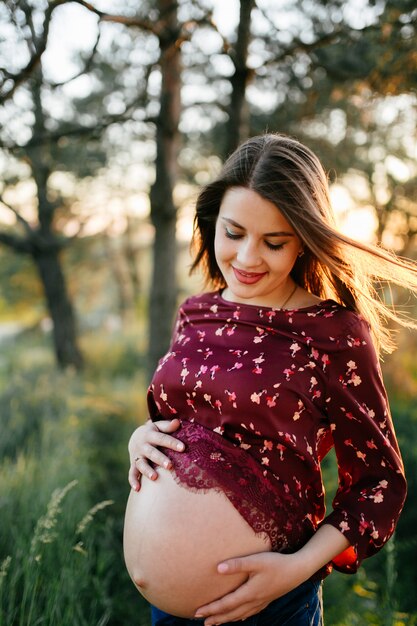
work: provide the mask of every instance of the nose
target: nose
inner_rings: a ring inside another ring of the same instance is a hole
[[[249,238],[244,238],[246,239],[242,240],[239,246],[236,257],[238,262],[242,269],[248,269],[258,267],[262,262],[258,247],[256,242]]]

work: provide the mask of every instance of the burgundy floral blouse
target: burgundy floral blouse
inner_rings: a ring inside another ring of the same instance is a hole
[[[334,526],[346,536],[352,547],[334,559],[334,566],[344,572],[354,572],[364,558],[370,556],[380,549],[393,533],[405,499],[406,487],[402,463],[391,419],[378,361],[373,347],[367,322],[357,314],[330,300],[303,309],[283,310],[226,301],[219,291],[188,298],[180,308],[170,349],[159,364],[149,388],[148,403],[152,420],[176,417],[204,427],[235,447],[245,452],[245,456],[283,502],[302,504],[290,509],[315,529],[323,522]],[[333,501],[333,509],[326,517],[320,462],[333,445],[338,462],[339,486]]]

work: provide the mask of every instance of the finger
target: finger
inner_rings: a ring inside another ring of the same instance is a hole
[[[254,568],[254,560],[250,557],[238,557],[236,558],[228,559],[218,564],[217,571],[222,574],[234,574],[244,572],[253,572]]]
[[[131,462],[134,466],[129,472],[129,481],[133,488],[137,488],[137,473],[135,476],[135,466],[138,473],[146,475],[150,479],[155,480],[158,476],[155,470],[149,463],[169,469],[172,469],[172,462],[163,452],[160,448],[167,448],[176,451],[183,451],[185,447],[184,443],[161,430],[170,430],[174,432],[180,426],[180,422],[177,418],[173,420],[162,420],[158,422],[158,426],[150,421],[145,425],[135,430],[129,441],[128,448]]]
[[[142,472],[142,464],[138,465],[139,461],[143,458],[145,459],[149,459],[155,465],[161,466],[166,469],[172,469],[172,463],[170,459],[161,451],[157,448],[150,444],[144,444],[143,449],[143,456],[137,457],[138,461],[135,462]]]
[[[212,615],[204,620],[204,626],[215,626],[221,624],[225,624],[231,622],[238,622],[243,620],[253,615],[258,612],[257,609],[253,609],[249,604],[248,606],[244,605],[239,607],[234,611]]]
[[[138,472],[146,476],[151,480],[155,480],[158,476],[157,472],[148,464],[146,458],[142,457],[135,457],[134,464]]]
[[[212,602],[201,607],[195,612],[195,618],[201,618],[210,616],[211,621],[215,616],[219,616],[234,611],[241,606],[247,603],[246,588],[247,590],[247,581],[234,591],[213,602]],[[210,623],[214,624],[215,620]]]
[[[205,618],[204,626],[213,626],[216,624],[228,623],[245,619],[258,613],[266,607],[269,602],[254,598],[250,599],[238,595],[234,596],[233,605],[226,609],[221,609],[218,611],[212,613],[206,614]],[[226,595],[224,599],[229,598]]]
[[[172,436],[168,434],[163,433],[159,431],[155,431],[150,438],[150,443],[156,446],[163,448],[167,448],[171,449],[175,451],[183,451],[185,447],[183,442]]]
[[[130,465],[128,476],[128,481],[132,489],[137,492],[140,490],[140,485],[141,487],[140,481],[141,475],[138,471],[134,462]]]
[[[161,432],[166,433],[171,433],[177,431],[180,426],[180,420],[177,418],[175,418],[171,420],[160,420],[156,422],[153,422],[153,424],[156,428],[158,430]]]
[[[167,469],[172,469],[172,463],[169,457],[164,453],[164,449],[169,449],[177,451],[183,451],[185,447],[183,443],[167,435],[158,433],[158,437],[155,433],[152,437],[150,442],[146,442],[141,446],[139,456],[149,460],[156,465],[158,465]]]
[[[265,605],[255,606],[251,603],[247,603],[236,608],[236,610],[230,611],[228,612],[211,615],[204,622],[204,626],[214,626],[220,624],[225,624],[231,622],[237,622],[241,621],[258,613]]]

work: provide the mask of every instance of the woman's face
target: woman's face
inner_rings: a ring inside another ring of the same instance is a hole
[[[217,263],[227,285],[225,296],[229,299],[238,302],[275,307],[280,307],[291,292],[294,283],[289,275],[302,247],[299,237],[276,206],[253,191],[242,187],[228,189],[223,198],[216,224],[215,239],[215,254]]]

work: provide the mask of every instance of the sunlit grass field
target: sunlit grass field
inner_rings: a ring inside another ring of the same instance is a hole
[[[131,583],[124,566],[122,548],[123,511],[129,488],[127,481],[127,442],[132,429],[146,418],[143,329],[133,324],[127,328],[89,332],[82,337],[82,347],[87,357],[87,366],[82,374],[56,371],[48,337],[35,329],[1,345],[0,376],[0,625],[101,626],[106,625],[149,626],[149,609]],[[405,626],[417,624],[417,602],[412,600],[415,581],[409,574],[414,566],[416,553],[415,524],[415,494],[402,528],[396,539],[355,576],[348,577],[335,573],[324,583],[326,626]],[[417,456],[417,411],[405,394],[395,399],[394,407],[398,415],[397,432],[405,450],[409,473],[416,474]],[[335,487],[334,460],[328,459],[325,470],[329,492]]]
[[[62,625],[147,624],[147,611],[124,569],[121,538],[124,506],[128,494],[126,445],[129,434],[144,415],[144,382],[141,377],[140,354],[135,349],[135,337],[116,338],[107,332],[95,338],[93,346],[90,337],[84,337],[83,346],[89,355],[89,365],[82,375],[73,372],[61,373],[56,371],[47,339],[35,333],[30,333],[12,344],[3,346],[0,382],[1,441],[0,490],[1,523],[0,528],[0,626],[45,624]]]

